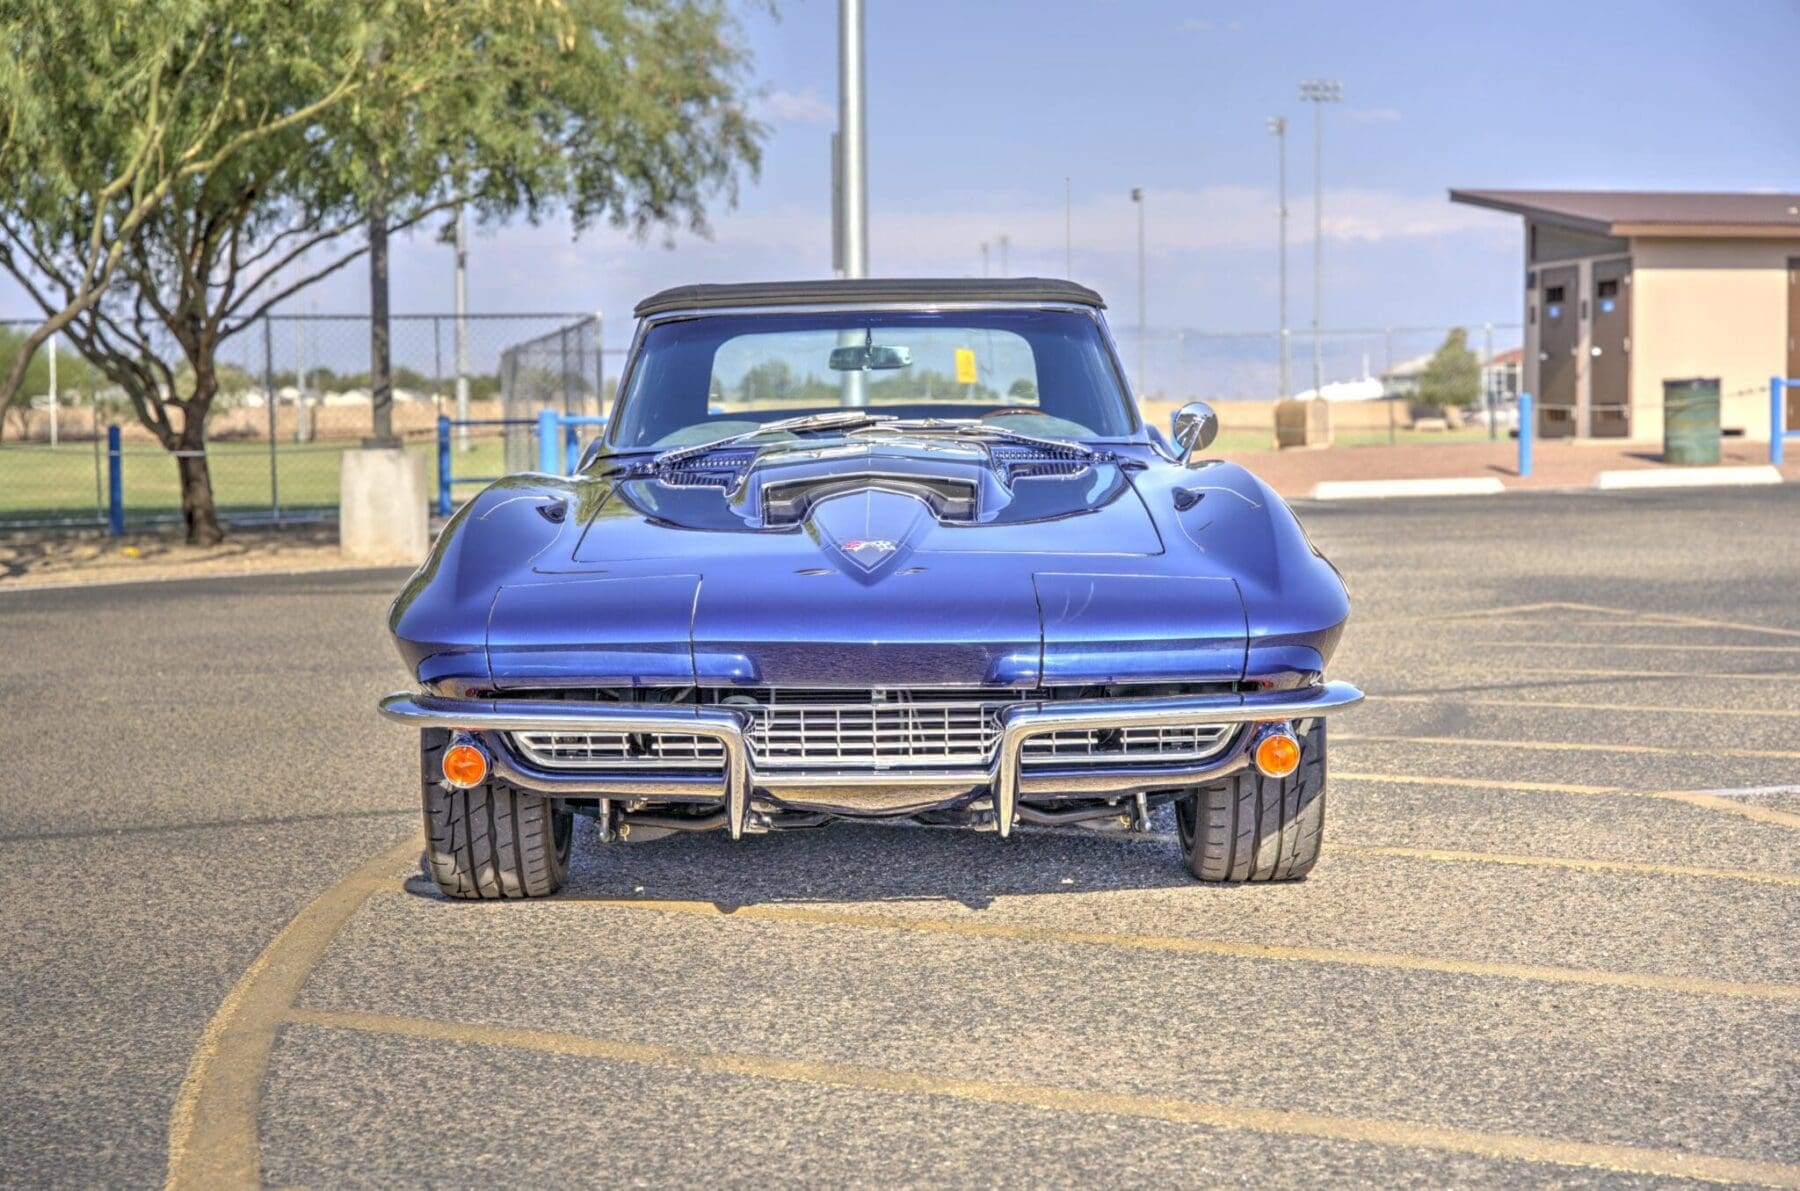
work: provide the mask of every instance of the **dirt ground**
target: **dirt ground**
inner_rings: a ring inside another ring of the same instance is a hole
[[[350,565],[340,557],[336,526],[326,525],[294,528],[232,530],[224,543],[211,547],[187,547],[178,532],[136,532],[114,539],[97,531],[49,534],[23,531],[0,534],[0,588],[52,586],[205,576],[340,569]]]

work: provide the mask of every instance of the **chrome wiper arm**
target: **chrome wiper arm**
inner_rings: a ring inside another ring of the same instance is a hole
[[[917,419],[887,421],[881,428],[899,433],[945,431],[968,437],[992,437],[1050,450],[1067,452],[1084,457],[1094,457],[1099,453],[1078,442],[1036,436],[993,425],[980,419],[921,418]]]
[[[776,432],[854,427],[894,421],[893,415],[874,415],[861,410],[841,410],[777,420],[762,425],[755,429],[709,441],[662,452],[652,458],[652,466],[664,467],[704,455],[716,449]]]

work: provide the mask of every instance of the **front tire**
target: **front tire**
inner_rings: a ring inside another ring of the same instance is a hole
[[[421,740],[422,798],[430,875],[445,897],[471,900],[540,897],[557,893],[566,877],[573,833],[573,814],[547,798],[517,790],[493,780],[465,789],[448,786],[442,778],[441,757],[450,740],[449,731],[427,728]]]
[[[1301,766],[1286,779],[1267,778],[1252,768],[1232,776],[1221,784],[1201,788],[1175,804],[1177,826],[1184,858],[1192,875],[1203,883],[1292,881],[1305,877],[1317,860],[1324,826],[1326,778],[1326,726],[1321,718],[1295,725],[1301,748]]]

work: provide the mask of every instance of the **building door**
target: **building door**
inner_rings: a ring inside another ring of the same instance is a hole
[[[1576,431],[1577,379],[1579,328],[1579,271],[1575,265],[1541,270],[1540,276],[1539,392],[1536,396],[1538,432],[1544,438],[1572,437]]]
[[[1628,437],[1630,425],[1630,312],[1631,266],[1629,258],[1596,262],[1592,268],[1593,293],[1591,309],[1589,435],[1598,438]]]
[[[1790,380],[1800,380],[1800,257],[1791,257],[1788,261],[1788,333],[1785,377]],[[1800,430],[1800,386],[1790,385],[1785,390],[1785,424],[1787,430]]]

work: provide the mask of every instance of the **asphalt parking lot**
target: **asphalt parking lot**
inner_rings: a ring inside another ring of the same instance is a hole
[[[1668,1184],[1690,1180],[1800,1187],[1800,487],[1300,508],[1310,532],[1348,577],[1356,609],[1335,669],[1371,699],[1333,723],[1326,851],[1310,879],[1292,886],[1203,888],[1186,880],[1172,836],[1026,831],[1018,838],[895,826],[603,846],[583,829],[566,895],[540,904],[450,904],[418,876],[416,753],[406,731],[374,719],[375,697],[405,684],[381,623],[399,575],[381,571],[0,594],[0,747],[4,747],[0,1162],[7,1184],[282,1185],[780,1181],[1041,1184]]]

